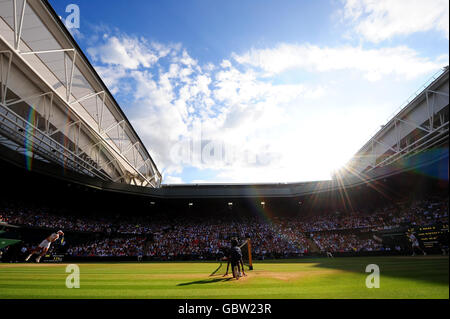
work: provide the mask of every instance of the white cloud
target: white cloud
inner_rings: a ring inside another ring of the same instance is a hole
[[[196,66],[197,65],[197,61],[190,56],[185,49],[182,52],[181,56],[179,55],[174,56],[172,59],[173,62],[182,64],[183,65],[190,67]]]
[[[126,87],[133,87],[127,93],[130,104],[123,105],[134,127],[146,146],[164,177],[163,183],[183,183],[183,167],[190,166],[199,170],[208,169],[217,171],[217,176],[207,179],[208,182],[260,182],[293,181],[327,178],[337,162],[341,163],[365,141],[363,136],[354,137],[356,129],[365,130],[368,124],[360,119],[367,115],[367,109],[360,110],[353,105],[352,113],[345,113],[351,103],[346,96],[340,102],[336,97],[337,92],[346,92],[348,86],[339,87],[331,81],[321,81],[317,84],[302,82],[283,83],[275,81],[272,75],[296,68],[302,76],[311,72],[335,75],[332,71],[349,70],[358,71],[371,81],[396,77],[409,79],[437,69],[441,66],[438,62],[419,57],[415,51],[405,47],[366,50],[360,47],[343,47],[331,48],[308,45],[281,44],[273,48],[262,50],[253,49],[241,55],[233,54],[234,60],[223,59],[217,66],[211,63],[201,66],[181,45],[168,45],[149,43],[142,39],[119,35],[113,40],[108,36],[98,40],[100,45],[87,49],[97,64],[96,68],[113,92]],[[194,148],[191,142],[200,142],[203,149],[207,144],[223,147],[224,156],[207,161],[195,160],[204,155],[201,148]],[[366,103],[377,110],[370,118],[374,121],[381,108],[379,101],[375,100]],[[330,115],[324,108],[345,106],[342,112]],[[187,162],[179,161],[174,156],[179,151],[188,154]],[[190,153],[183,148],[173,150],[177,145],[190,148]],[[201,135],[195,134],[201,125]],[[366,82],[357,77],[356,83]],[[368,84],[377,85],[383,81]],[[199,180],[207,180],[199,175]],[[438,58],[446,60],[448,56]]]
[[[201,169],[214,169],[254,167],[272,165],[280,159],[280,154],[270,151],[275,137],[269,130],[273,127],[280,126],[288,116],[282,106],[304,96],[314,98],[323,94],[323,87],[308,89],[302,84],[284,84],[276,85],[260,80],[253,71],[242,72],[232,67],[220,69],[213,73],[203,72],[199,69],[189,67],[196,64],[191,63],[187,66],[187,52],[171,58],[165,69],[162,65],[145,71],[135,70],[129,73],[135,84],[133,110],[130,117],[133,125],[149,149],[160,169],[172,176],[181,172],[183,165],[189,165]],[[179,162],[173,159],[173,147],[186,142],[191,143],[199,141],[204,146],[211,142],[224,148],[224,157],[210,162],[193,160],[202,156],[202,149],[198,150],[192,147],[188,162]],[[201,136],[194,136],[194,122],[201,126]],[[260,156],[254,161],[248,160],[248,154]],[[185,68],[189,70],[188,74],[184,73]]]
[[[170,161],[170,147],[177,142],[180,137],[187,134],[186,110],[181,108],[174,102],[176,93],[154,80],[149,72],[134,71],[131,75],[136,83],[133,108],[130,119],[133,125],[141,137],[153,156],[160,169],[169,168],[169,173],[176,172],[180,172],[181,168]]]
[[[170,50],[166,47],[159,44],[147,44],[144,40],[125,36],[120,36],[122,37],[104,35],[103,38],[106,42],[100,46],[87,48],[87,51],[91,56],[94,61],[98,60],[104,64],[120,66],[126,69],[136,69],[141,66],[146,68],[150,67],[156,63],[160,57],[168,54]]]
[[[253,49],[240,55],[233,54],[234,59],[239,63],[259,68],[266,72],[266,76],[270,76],[276,74],[292,69],[301,69],[313,72],[326,72],[338,70],[353,70],[362,72],[367,79],[371,81],[379,80],[387,76],[395,76],[408,79],[411,79],[438,69],[443,66],[437,61],[431,61],[430,59],[418,56],[417,52],[405,46],[399,46],[391,48],[369,49],[358,47],[345,46],[332,48],[328,47],[321,47],[309,44],[303,45],[299,45],[282,43],[274,48],[262,49]]]
[[[449,36],[449,0],[443,0],[363,0],[344,0],[345,4],[342,17],[353,25],[355,31],[369,41],[376,43],[393,37],[399,35],[408,35],[413,33],[434,30],[442,33],[448,40]]]
[[[126,70],[121,66],[107,66],[109,67],[102,66],[98,66],[98,64],[95,68],[96,70],[99,74],[104,82],[108,87],[113,94],[117,93],[119,89],[118,84],[121,82],[119,81],[127,75]]]
[[[230,61],[226,59],[225,59],[221,62],[220,66],[223,68],[230,68],[232,65]]]
[[[166,175],[168,176],[163,176],[164,185],[165,184],[182,184],[184,183],[181,177],[177,176]]]

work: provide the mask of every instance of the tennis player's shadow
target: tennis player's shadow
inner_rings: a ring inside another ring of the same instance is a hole
[[[230,277],[228,278],[218,278],[201,280],[189,282],[183,283],[178,284],[177,286],[184,286],[196,284],[205,284],[212,283],[229,281],[230,280],[234,278]]]

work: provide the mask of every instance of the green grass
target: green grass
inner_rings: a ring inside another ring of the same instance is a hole
[[[425,257],[398,257],[338,258],[330,259],[320,258],[291,261],[282,260],[255,262],[253,271],[248,271],[248,276],[237,281],[222,277],[226,264],[213,276],[209,276],[220,264],[211,262],[109,263],[79,263],[81,288],[77,289],[67,289],[65,283],[68,273],[64,272],[67,264],[0,264],[0,298],[84,298],[88,299],[105,298],[181,298],[185,299],[206,298],[281,298],[285,299],[314,298],[449,298],[448,257],[427,256]],[[377,264],[380,268],[380,288],[367,289],[365,285],[366,276],[365,267],[369,264]]]

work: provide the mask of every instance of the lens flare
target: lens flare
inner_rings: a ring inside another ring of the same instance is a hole
[[[26,124],[25,130],[25,134],[26,138],[25,137],[26,161],[26,169],[31,172],[32,168],[33,152],[34,134],[36,118],[36,114],[35,110],[31,105],[28,115],[28,120]]]

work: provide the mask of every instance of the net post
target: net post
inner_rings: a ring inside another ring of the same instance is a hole
[[[251,241],[250,238],[247,238],[247,246],[248,250],[249,264],[249,270],[253,270],[252,259],[251,245]]]

